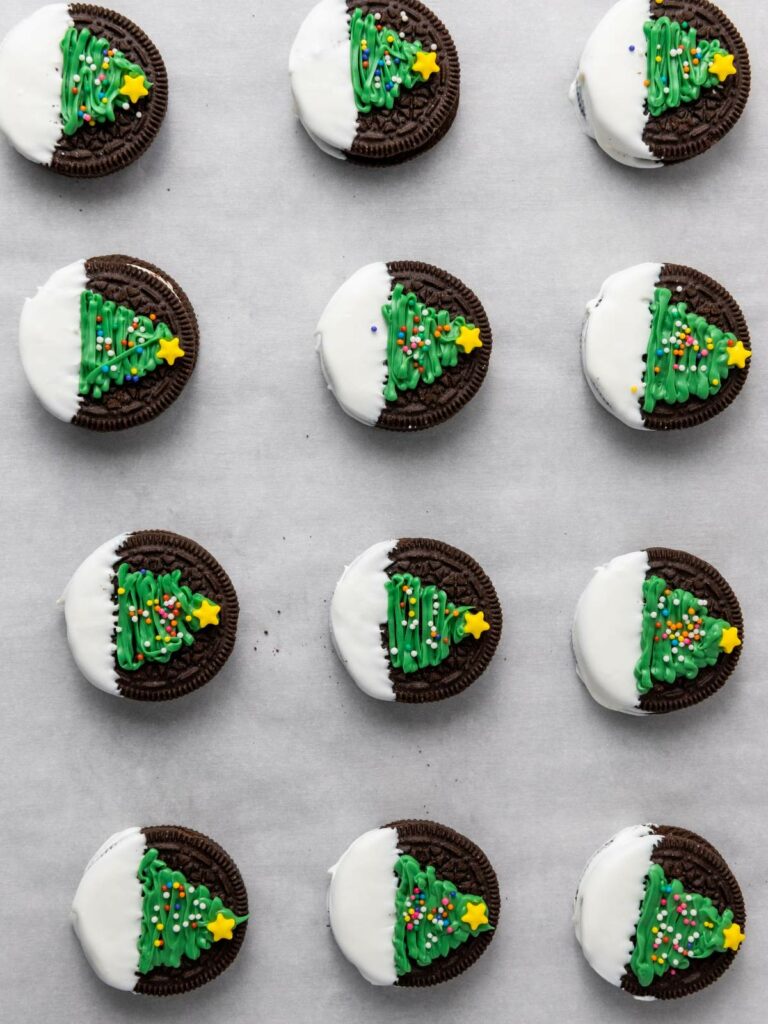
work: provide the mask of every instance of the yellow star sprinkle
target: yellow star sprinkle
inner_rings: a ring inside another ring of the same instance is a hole
[[[211,933],[215,942],[225,939],[233,939],[233,929],[235,925],[235,921],[219,912],[216,919],[213,922],[209,922],[206,927]]]
[[[128,97],[132,103],[137,103],[140,98],[147,95],[149,91],[146,87],[145,80],[142,75],[138,75],[134,76],[125,74],[123,84],[119,91],[120,94]]]
[[[489,923],[486,905],[482,903],[477,904],[467,903],[467,910],[461,920],[468,925],[473,932],[477,930],[481,925]]]
[[[730,627],[723,630],[719,645],[726,653],[731,654],[735,647],[742,645],[739,637],[737,627]]]
[[[483,633],[490,629],[490,624],[484,619],[484,613],[481,611],[476,613],[465,612],[464,633],[469,633],[478,641]]]
[[[469,354],[476,348],[482,347],[482,342],[480,339],[480,332],[479,328],[470,328],[462,326],[458,337],[456,340],[456,345],[464,350],[465,354]]]
[[[440,71],[440,67],[437,63],[437,55],[433,52],[419,51],[413,64],[411,70],[420,73],[423,80],[427,80],[432,74]]]
[[[724,945],[726,949],[737,951],[740,945],[745,939],[745,935],[738,924],[735,921],[731,926],[723,931]]]
[[[219,618],[220,606],[205,599],[199,608],[193,610],[193,615],[199,620],[200,628],[204,628],[209,625],[219,625]]]
[[[730,54],[724,55],[720,53],[716,53],[708,69],[710,73],[716,75],[722,84],[728,76],[737,74],[737,70],[734,65],[734,55]]]
[[[181,347],[178,337],[169,339],[164,338],[160,340],[159,346],[156,358],[164,361],[172,366],[177,359],[185,356],[185,352]]]
[[[728,366],[735,365],[742,369],[745,368],[746,360],[751,357],[752,352],[744,346],[741,341],[737,341],[732,347],[728,349]]]

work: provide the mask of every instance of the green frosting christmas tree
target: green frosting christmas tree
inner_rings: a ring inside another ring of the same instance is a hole
[[[420,383],[432,384],[443,372],[443,368],[457,366],[460,348],[466,355],[483,346],[479,330],[462,316],[452,318],[446,310],[437,310],[422,303],[413,292],[407,292],[399,282],[394,288],[389,303],[382,308],[383,317],[388,329],[387,348],[388,375],[384,392],[387,401],[396,401],[399,392],[415,389]]]
[[[117,109],[128,110],[143,97],[148,95],[152,86],[141,67],[130,61],[118,50],[112,47],[106,39],[97,37],[87,28],[79,30],[72,25],[67,31],[61,44],[63,58],[61,104],[62,131],[69,137],[86,125],[92,128],[115,120]]]
[[[167,663],[176,652],[194,643],[196,633],[207,626],[219,624],[220,606],[182,584],[180,569],[157,575],[145,569],[134,572],[128,564],[123,563],[118,567],[116,592],[118,611],[116,631],[117,664],[124,670],[135,671],[148,662]]]
[[[98,293],[86,289],[81,295],[81,353],[79,393],[99,401],[111,387],[137,383],[147,374],[153,371],[162,363],[173,364],[185,355],[179,340],[165,323],[157,320],[155,314],[137,315],[133,310],[105,299]]]
[[[171,870],[160,857],[157,849],[148,849],[138,868],[138,877],[142,887],[142,922],[139,942],[139,972],[145,974],[158,966],[179,968],[183,956],[194,961],[215,942],[232,939],[235,927],[247,920],[247,916],[238,916],[225,906],[219,897],[212,897],[207,885],[190,885],[182,872]]]
[[[658,116],[669,110],[698,99],[702,89],[708,89],[724,82],[726,78],[737,73],[734,63],[734,56],[722,47],[718,40],[708,41],[697,40],[697,31],[687,22],[678,22],[664,16],[644,23],[647,48],[647,76],[646,81],[648,110],[652,116]]]
[[[403,89],[412,89],[415,85],[427,81],[431,75],[440,71],[435,51],[425,51],[418,40],[411,42],[402,37],[400,31],[384,26],[376,14],[363,14],[361,8],[356,8],[350,18],[351,70],[356,106],[363,113],[370,113],[374,107],[392,109]]]
[[[668,881],[660,865],[652,864],[647,875],[645,892],[637,925],[630,967],[642,987],[648,987],[656,977],[687,969],[693,960],[706,958],[714,954],[738,949],[744,937],[741,927],[733,921],[733,911],[727,909],[720,913],[710,899],[697,893],[688,892],[678,878]]]
[[[396,974],[401,976],[410,972],[415,964],[426,966],[465,943],[470,938],[492,929],[489,919],[487,905],[481,897],[461,893],[451,881],[439,879],[433,866],[422,867],[414,857],[404,854],[399,857],[395,866],[398,883],[396,895],[396,915],[394,937]]]
[[[678,678],[694,679],[703,667],[714,665],[722,653],[730,654],[741,643],[737,629],[724,620],[707,615],[707,602],[680,588],[671,589],[662,577],[652,576],[643,582],[643,599],[644,603],[641,636],[641,655],[635,667],[635,676],[639,693],[648,693],[657,680],[671,685]]]
[[[672,292],[666,288],[656,288],[651,306],[652,326],[647,353],[643,409],[651,414],[659,400],[671,404],[683,402],[694,396],[705,400],[720,390],[732,367],[744,368],[752,353],[730,332],[725,332],[689,310],[685,302],[672,303]]]
[[[449,601],[445,592],[434,585],[426,585],[417,577],[408,573],[394,573],[387,582],[389,655],[392,666],[409,673],[440,664],[448,655],[452,645],[460,642],[470,634],[477,641],[490,627],[482,611],[476,613],[471,606],[457,606]]]

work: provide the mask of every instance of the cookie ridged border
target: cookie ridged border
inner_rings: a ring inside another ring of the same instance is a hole
[[[477,311],[472,316],[472,321],[479,329],[484,344],[470,355],[474,362],[480,364],[481,371],[474,370],[473,377],[462,390],[460,395],[440,406],[439,410],[429,410],[417,417],[403,416],[398,424],[397,402],[384,408],[375,425],[379,429],[407,433],[414,433],[440,424],[451,418],[474,398],[484,382],[488,371],[493,345],[492,331],[484,306],[476,294],[458,278],[436,266],[418,261],[389,261],[386,265],[390,277],[395,283],[402,277],[429,275],[444,283],[448,301],[452,292],[460,295],[468,307]]]
[[[229,854],[217,843],[205,834],[181,826],[171,825],[141,827],[148,849],[164,841],[176,842],[181,846],[185,845],[202,852],[208,859],[217,863],[228,877],[232,885],[233,895],[227,897],[238,909],[234,910],[240,917],[249,913],[247,891],[239,870]],[[249,920],[238,925],[224,950],[218,955],[215,962],[209,961],[204,955],[194,963],[193,975],[170,983],[166,981],[154,986],[151,981],[151,972],[140,976],[133,990],[137,994],[161,997],[180,994],[194,990],[215,979],[234,962],[243,943]]]
[[[97,417],[82,409],[78,411],[71,421],[74,425],[100,432],[111,432],[139,426],[155,418],[171,406],[181,394],[196,366],[199,348],[199,326],[193,306],[182,288],[167,272],[144,260],[119,254],[86,259],[86,274],[89,279],[95,276],[109,277],[111,269],[129,277],[133,276],[156,289],[160,285],[166,293],[166,299],[174,314],[174,327],[185,343],[185,356],[171,367],[172,372],[162,393],[158,398],[148,401],[141,409],[131,413],[111,416]]]
[[[746,923],[746,911],[740,886],[721,854],[708,840],[693,832],[677,826],[652,825],[653,832],[663,837],[661,843],[651,854],[652,862],[657,849],[660,853],[662,848],[691,853],[701,859],[702,851],[734,897],[728,901],[735,920],[743,930]],[[695,982],[681,986],[668,984],[654,991],[654,983],[645,988],[640,985],[628,964],[620,983],[620,988],[634,996],[649,996],[660,1001],[669,1001],[699,992],[719,979],[732,964],[738,951],[729,951],[709,958],[709,969],[706,975]],[[684,972],[679,976],[684,977]]]
[[[481,610],[488,613],[491,629],[483,633],[480,641],[483,645],[478,657],[467,672],[440,691],[408,691],[396,686],[396,703],[420,704],[436,702],[456,695],[467,689],[488,667],[495,653],[502,634],[503,615],[497,592],[492,582],[480,565],[469,554],[444,542],[427,538],[400,538],[389,554],[392,564],[397,565],[398,548],[423,548],[437,556],[447,555],[466,569],[467,574],[477,580],[489,596]]]
[[[751,364],[751,357],[743,369],[738,369],[725,380],[726,387],[698,407],[686,412],[687,403],[680,403],[669,417],[662,417],[654,413],[647,413],[642,410],[642,400],[639,400],[644,427],[661,432],[696,426],[707,421],[726,409],[738,396],[746,380]],[[737,329],[734,333],[748,348],[751,344],[747,322],[741,308],[728,290],[716,280],[702,272],[683,264],[663,263],[660,276],[670,275],[679,279],[683,284],[687,279],[694,284],[700,283],[713,293],[715,298],[730,315]]]
[[[358,144],[357,135],[350,149],[343,151],[348,162],[370,167],[394,165],[416,158],[434,147],[449,132],[459,108],[461,75],[459,57],[453,38],[445,25],[432,10],[418,0],[406,0],[402,6],[410,8],[433,25],[435,34],[442,37],[446,57],[451,63],[445,81],[440,83],[440,101],[435,113],[441,114],[439,123],[435,123],[434,116],[417,124],[406,142],[402,140],[392,140],[380,143],[359,143],[365,147],[365,153],[355,152],[354,147]],[[346,0],[349,16],[360,4],[357,0]],[[367,116],[358,112],[358,124],[360,118]]]
[[[751,87],[751,70],[748,50],[740,33],[736,27],[719,7],[707,0],[685,0],[691,7],[706,13],[719,22],[728,33],[732,33],[733,51],[738,63],[737,81],[732,86],[737,92],[735,103],[723,118],[711,123],[713,130],[699,140],[682,142],[675,148],[678,155],[666,158],[648,142],[649,147],[654,156],[665,165],[677,164],[702,154],[707,151],[724,137],[738,122],[747,104]],[[649,0],[649,20],[656,20],[667,13],[664,4],[658,4],[653,0]]]
[[[98,5],[71,2],[68,6],[71,16],[100,17],[112,21],[133,37],[152,57],[152,81],[151,102],[145,105],[140,135],[128,140],[116,151],[105,157],[100,155],[81,160],[74,160],[67,151],[56,149],[48,169],[63,176],[74,178],[98,178],[121,170],[137,160],[149,147],[155,139],[164,120],[168,104],[168,77],[164,61],[156,45],[140,27],[122,14]]]
[[[143,688],[140,683],[126,684],[120,677],[117,684],[121,697],[139,701],[166,701],[187,695],[208,683],[223,667],[230,656],[235,645],[239,615],[239,604],[236,592],[230,578],[217,560],[202,546],[186,537],[165,530],[143,530],[131,532],[118,550],[115,568],[122,559],[121,555],[129,555],[133,541],[138,538],[144,543],[173,546],[193,555],[197,561],[205,565],[218,579],[226,606],[226,626],[215,627],[223,632],[223,639],[212,654],[190,679],[167,687],[155,688]]]
[[[732,627],[737,626],[742,643],[734,649],[730,655],[721,655],[715,667],[717,672],[703,685],[696,686],[696,680],[691,680],[691,688],[681,695],[665,699],[642,694],[640,708],[652,714],[662,714],[690,707],[706,699],[722,688],[737,666],[744,643],[743,617],[738,599],[727,581],[711,564],[687,552],[676,549],[655,547],[646,549],[651,571],[654,572],[654,562],[678,561],[691,566],[700,574],[708,577],[721,600],[733,610],[728,619]]]
[[[427,968],[422,968],[417,976],[411,973],[399,977],[395,983],[398,988],[426,988],[454,979],[475,963],[488,947],[496,932],[501,909],[500,895],[497,875],[486,855],[474,842],[462,834],[444,825],[424,819],[401,819],[381,827],[397,829],[399,847],[401,829],[407,847],[409,834],[424,837],[439,846],[442,842],[460,847],[477,866],[484,877],[484,891],[479,893],[487,907],[491,931],[481,933],[451,952],[449,956],[433,963]]]

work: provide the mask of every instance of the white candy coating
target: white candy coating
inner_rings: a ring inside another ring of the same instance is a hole
[[[579,884],[574,906],[573,921],[577,939],[588,962],[599,975],[615,986],[619,986],[632,953],[635,933],[653,850],[663,837],[655,833],[653,825],[638,825],[623,829],[593,855],[586,867]]]
[[[397,830],[393,828],[379,828],[368,832],[357,839],[330,870],[331,880],[328,896],[331,929],[342,952],[372,985],[394,985],[397,979],[393,944],[397,879],[394,869],[400,853]]]
[[[321,317],[316,330],[317,345],[323,371],[329,387],[342,407],[350,416],[367,425],[374,426],[385,407],[384,389],[387,376],[387,327],[381,310],[390,300],[393,284],[385,263],[379,262],[361,268],[341,286],[331,299]]]
[[[301,26],[291,49],[289,60],[289,70],[292,90],[299,118],[310,136],[321,149],[335,157],[344,159],[356,136],[358,113],[354,95],[351,72],[349,25],[349,14],[345,0],[321,0],[310,12]]]
[[[56,146],[62,135],[61,110],[62,64],[63,58],[61,43],[68,28],[74,24],[67,4],[57,3],[41,8],[13,27],[0,44],[0,127],[17,151],[30,160],[47,166],[51,163]]]
[[[114,594],[114,565],[117,560],[117,553],[128,538],[129,534],[121,534],[102,545],[83,562],[72,577],[61,599],[64,606],[68,641],[75,660],[81,672],[96,687],[106,692],[120,696],[117,684],[118,677],[115,666],[115,645],[113,641],[118,609]]]
[[[381,700],[394,701],[395,697],[394,687],[389,673],[389,658],[382,644],[381,626],[387,624],[388,610],[387,574],[385,570],[391,561],[390,554],[397,544],[397,540],[389,540],[375,545],[361,554],[345,570],[335,589],[331,604],[331,634],[337,653],[357,685],[370,696]]]
[[[114,835],[104,843],[88,864],[73,900],[70,919],[87,958],[98,977],[108,985],[127,992],[135,988],[139,962],[138,941],[141,933],[142,911],[142,891],[137,872],[146,848],[145,837],[137,826]]]
[[[645,360],[652,329],[652,315],[650,307],[663,265],[649,262],[632,267],[614,274],[605,281],[597,298],[588,303],[582,335],[582,360],[584,372],[591,389],[601,405],[628,426],[639,429],[646,429],[641,413],[641,404],[645,389],[644,379],[646,368]]]
[[[578,105],[587,132],[609,156],[626,165],[643,169],[663,166],[642,139],[648,116],[645,108],[646,92],[646,43],[643,26],[650,18],[649,0],[618,0],[598,24],[585,46],[570,94],[571,101]]]
[[[45,408],[58,419],[70,422],[77,413],[80,405],[79,379],[82,350],[80,324],[81,296],[87,285],[87,279],[84,260],[79,260],[56,272],[38,290],[36,295],[25,302],[20,320],[19,337],[21,361],[30,385]]]
[[[608,709],[636,715],[645,714],[639,707],[640,694],[636,684],[634,669],[640,657],[643,608],[643,585],[649,567],[647,551],[637,551],[615,558],[606,565],[597,568],[593,577],[582,594],[577,605],[572,632],[572,639],[578,675],[594,699]]]

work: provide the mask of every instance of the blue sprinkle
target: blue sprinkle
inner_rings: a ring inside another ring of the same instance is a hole
[[[390,81],[390,83],[386,83],[385,88],[387,91],[391,91],[392,87],[393,89],[393,85]]]
[[[179,910],[181,905],[178,903],[175,904],[175,909],[178,910]]]
[[[137,383],[139,382],[140,378],[137,374],[133,379],[134,382]]]
[[[633,45],[629,45],[629,52],[634,52],[635,50],[635,46]]]
[[[106,94],[104,92],[100,92],[99,94],[99,98],[104,98]]]
[[[384,67],[384,61],[382,60],[380,60],[376,63],[378,63],[378,67]]]
[[[142,568],[140,571],[141,576],[142,575],[146,575],[147,571],[147,569],[146,568]]]
[[[124,379],[125,379],[126,382],[128,382],[132,379],[131,378],[130,374],[126,374]]]
[[[656,355],[658,356],[662,356],[663,354],[663,350],[661,349],[657,349],[656,351]]]
[[[109,371],[109,366],[105,365],[101,367],[103,373],[108,373]]]
[[[83,119],[84,115],[84,112],[80,111],[79,110],[77,115],[79,119]]]
[[[377,69],[374,73],[374,77],[380,78],[381,76],[381,72],[378,70]]]
[[[371,328],[371,332],[376,334],[378,329],[376,325],[372,325]]]
[[[138,346],[136,350],[138,354],[144,353],[143,352],[144,350],[142,346]]]
[[[363,51],[363,58],[367,58],[366,59],[370,56],[370,50],[367,49]]]
[[[401,59],[398,57],[396,57],[395,60],[395,64],[398,65],[401,63]]]

